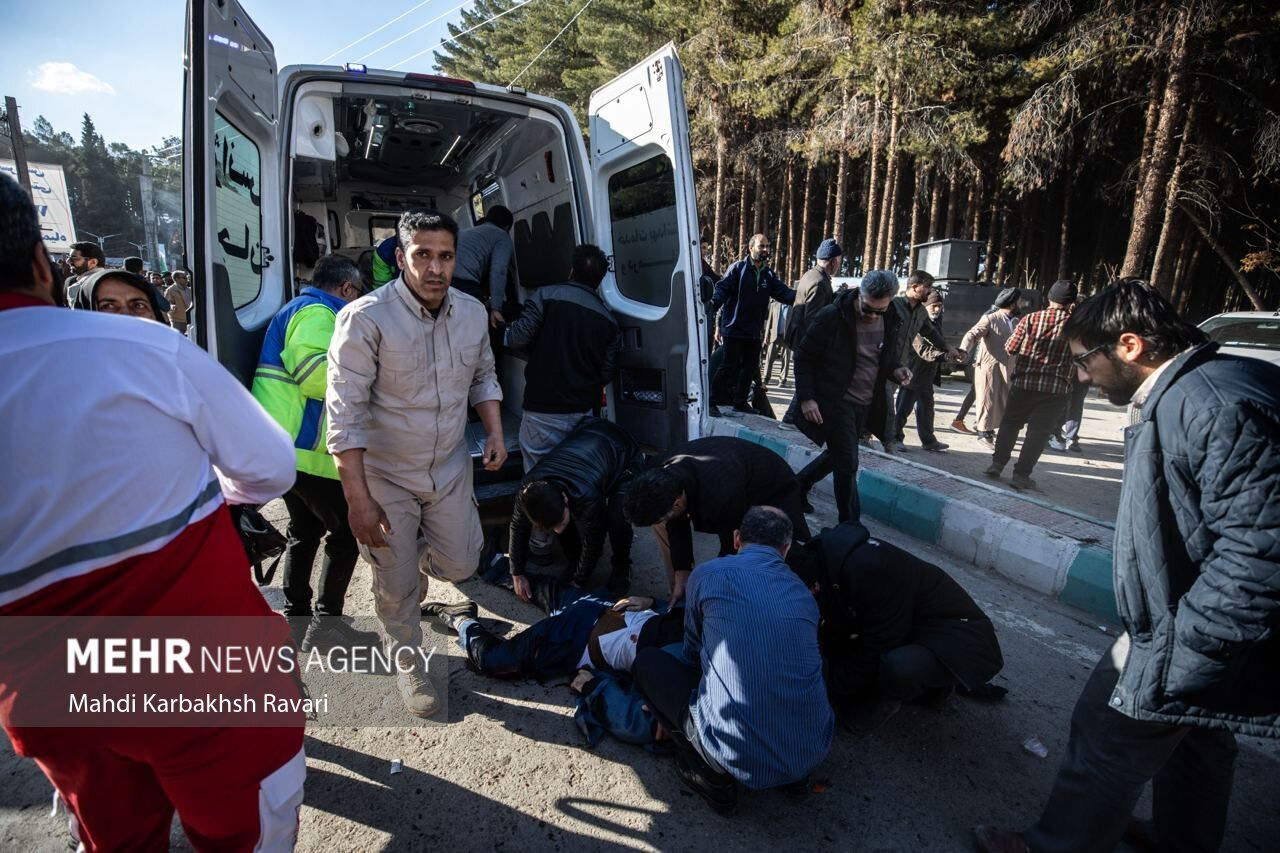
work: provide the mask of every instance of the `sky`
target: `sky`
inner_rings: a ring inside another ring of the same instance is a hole
[[[166,136],[181,136],[185,3],[180,0],[63,0],[55,4],[30,0],[0,1],[0,95],[15,96],[24,128],[30,129],[39,115],[46,117],[58,132],[67,131],[78,141],[84,112],[88,112],[107,142],[122,142],[136,149],[159,145]],[[398,70],[431,72],[433,59],[430,49],[448,36],[447,23],[456,23],[465,7],[455,0],[320,0],[241,0],[243,7],[273,43],[278,65],[363,61],[371,67],[388,68],[423,50],[427,51]]]

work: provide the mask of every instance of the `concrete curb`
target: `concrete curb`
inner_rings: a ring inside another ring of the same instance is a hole
[[[1108,623],[1119,624],[1112,583],[1112,552],[1096,543],[1067,536],[1046,527],[989,509],[972,500],[964,500],[860,465],[858,487],[863,514],[940,548],[958,559],[995,572],[1023,586],[1083,610]],[[800,445],[756,429],[737,419],[712,418],[710,434],[743,438],[769,448],[787,460],[793,469],[800,469],[820,452],[806,442]],[[829,478],[816,487],[824,492],[831,491]]]

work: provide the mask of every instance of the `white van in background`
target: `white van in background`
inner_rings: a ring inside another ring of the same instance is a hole
[[[575,244],[596,243],[612,259],[600,293],[620,321],[624,340],[618,379],[608,393],[606,413],[650,449],[670,448],[706,432],[706,324],[696,285],[700,272],[699,238],[682,70],[671,44],[592,94],[589,107],[590,157],[571,109],[561,102],[522,91],[424,74],[378,71],[358,66],[291,66],[278,71],[271,43],[236,0],[188,0],[184,129],[185,236],[197,307],[193,338],[249,385],[269,319],[296,293],[292,256],[298,212],[315,221],[322,250],[361,259],[393,231],[398,216],[411,207],[432,207],[451,214],[463,230],[474,225],[484,208],[500,203],[511,209],[521,301],[537,286],[564,280]],[[498,352],[498,374],[504,391],[503,418],[511,459],[497,476],[477,468],[476,493],[487,518],[497,521],[520,476],[518,433],[524,362]],[[467,438],[477,459],[485,437],[475,422]]]

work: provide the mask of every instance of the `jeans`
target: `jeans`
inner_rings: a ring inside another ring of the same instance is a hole
[[[732,405],[739,408],[749,408],[751,383],[758,375],[758,366],[761,350],[761,341],[755,338],[731,338],[724,340],[725,356],[719,372],[713,381],[713,386],[718,385],[732,389],[731,398]]]
[[[319,581],[320,593],[315,609],[319,615],[339,616],[343,613],[345,596],[358,558],[358,546],[349,526],[347,506],[340,481],[298,471],[294,485],[283,497],[289,516],[287,535],[288,542],[283,560],[283,589],[286,600],[285,616],[301,616],[312,612],[312,594],[311,579],[313,567],[322,536],[328,531]]]
[[[937,443],[933,427],[935,406],[934,387],[931,383],[923,390],[916,390],[905,387],[900,387],[897,394],[894,438],[901,443],[905,438],[904,430],[906,421],[914,407],[917,433],[922,446],[927,446]]]
[[[1013,473],[1023,476],[1029,476],[1046,447],[1054,429],[1059,422],[1068,395],[1011,388],[1005,410],[996,439],[992,465],[1002,468],[1009,460],[1021,429],[1025,425],[1028,429]]]
[[[824,412],[824,417],[830,417],[831,428],[826,449],[797,474],[806,496],[811,487],[828,474],[832,474],[839,522],[860,520],[860,505],[856,484],[856,477],[858,465],[859,438],[869,419],[870,407],[856,404],[843,398],[832,413]],[[799,413],[796,418],[805,417]]]
[[[1225,829],[1237,748],[1232,733],[1136,720],[1113,709],[1107,704],[1120,674],[1116,663],[1128,652],[1126,634],[1103,656],[1084,687],[1073,712],[1067,749],[1042,817],[1026,835],[1028,846],[1037,853],[1100,853],[1114,850],[1148,781],[1152,782],[1154,828],[1161,851],[1211,851],[1219,849]]]
[[[1067,401],[1061,424],[1055,432],[1055,436],[1061,441],[1067,444],[1077,443],[1082,420],[1085,401],[1091,384],[1080,382],[1076,376],[1072,381],[1071,391]]]

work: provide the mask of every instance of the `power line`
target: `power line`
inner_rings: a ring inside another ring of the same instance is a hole
[[[463,2],[432,19],[359,58],[357,61],[362,62],[366,59],[407,38],[425,28],[439,21],[469,4],[472,0],[463,0]]]
[[[494,16],[447,39],[442,40],[430,48],[426,49],[404,59],[389,68],[394,69],[426,53],[433,51],[446,44],[472,32],[535,1],[533,0],[523,0],[520,3]]]
[[[422,1],[397,17],[387,22],[352,42],[335,51],[321,60],[320,63],[325,63],[352,47],[400,20],[412,13],[434,1],[435,0],[422,0]]]
[[[517,81],[522,77],[569,28],[594,0],[588,0],[569,20],[549,43],[515,76],[507,88],[514,86]]]

